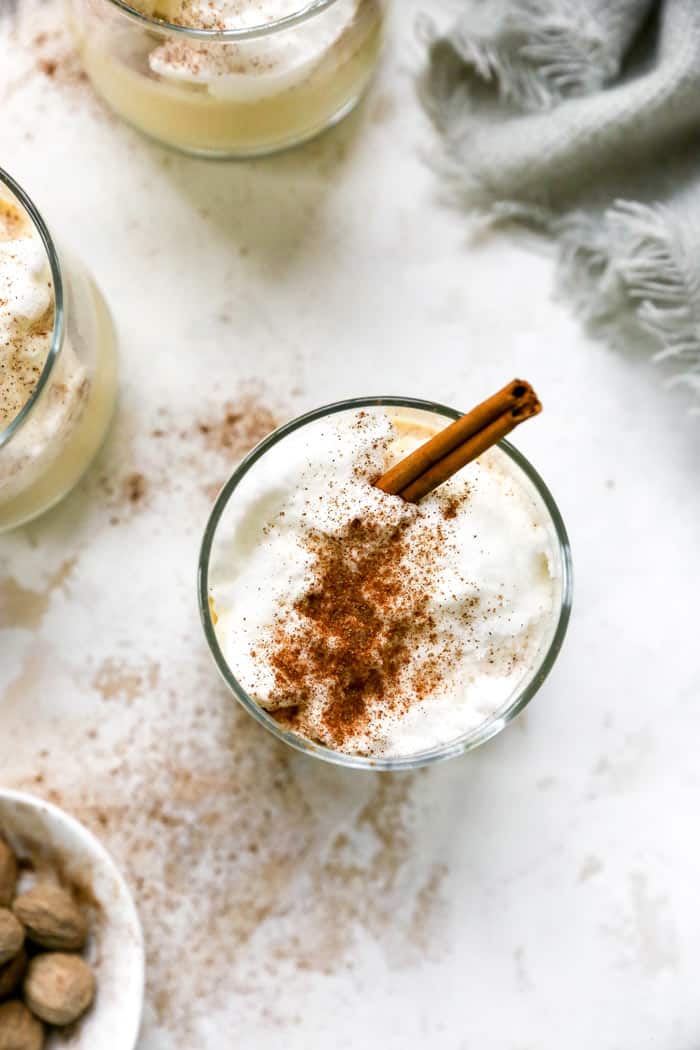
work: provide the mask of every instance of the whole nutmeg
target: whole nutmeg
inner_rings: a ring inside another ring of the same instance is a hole
[[[13,852],[4,840],[0,837],[0,907],[10,907],[15,893],[18,875],[18,870],[16,858]]]
[[[17,956],[24,944],[25,934],[24,928],[21,923],[11,911],[0,907],[0,967]]]
[[[42,1050],[44,1043],[44,1030],[41,1022],[34,1017],[26,1006],[20,1002],[12,1001],[0,1006],[0,1050]]]
[[[0,1001],[7,999],[14,993],[24,976],[26,970],[28,958],[26,951],[23,947],[18,955],[13,959],[0,968]]]
[[[13,905],[13,911],[26,928],[28,939],[45,948],[59,950],[79,950],[84,946],[87,935],[87,920],[75,903],[69,893],[55,885],[39,883],[27,892],[17,897]]]
[[[95,980],[91,969],[79,956],[60,953],[45,953],[32,958],[24,985],[24,998],[31,1011],[39,1018],[52,1025],[64,1026],[78,1019],[92,1004],[95,992]]]

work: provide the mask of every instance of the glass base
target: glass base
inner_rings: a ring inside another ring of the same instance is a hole
[[[371,83],[371,78],[360,90],[331,116],[318,125],[307,130],[303,133],[275,143],[251,148],[209,149],[178,144],[159,137],[145,130],[116,109],[102,96],[104,100],[120,119],[147,139],[180,155],[218,161],[242,161],[273,156],[299,148],[335,127],[351,114],[365,96]]]

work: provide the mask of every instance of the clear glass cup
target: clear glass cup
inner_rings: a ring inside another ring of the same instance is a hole
[[[191,28],[141,13],[122,0],[71,0],[75,25],[85,68],[96,90],[123,119],[156,140],[186,152],[213,157],[248,157],[270,153],[305,141],[340,120],[354,107],[368,85],[380,54],[387,0],[299,0],[299,12],[260,25],[225,29]]]
[[[326,416],[373,406],[383,406],[419,413],[426,422],[442,417],[449,422],[460,417],[461,412],[436,403],[417,399],[389,396],[352,399],[321,407],[297,418],[271,433],[248,454],[234,472],[219,494],[206,527],[200,551],[198,574],[198,595],[200,614],[206,639],[221,676],[245,710],[276,737],[297,750],[327,762],[354,769],[392,771],[418,768],[463,754],[486,742],[507,726],[525,707],[543,684],[556,659],[564,640],[570,616],[573,585],[571,551],[564,522],[551,494],[540,476],[522,454],[506,440],[499,442],[499,449],[508,456],[549,516],[556,540],[559,559],[560,600],[558,614],[553,620],[551,636],[541,651],[537,665],[502,709],[474,729],[447,743],[412,755],[396,757],[365,757],[338,752],[287,730],[254,700],[239,683],[218,642],[210,605],[210,565],[217,552],[219,526],[231,499],[235,500],[238,487],[254,467],[274,446],[299,429]]]
[[[81,265],[62,250],[60,255],[41,215],[27,194],[7,173],[0,168],[0,198],[10,202],[28,216],[47,253],[54,299],[54,320],[49,349],[37,381],[19,412],[0,431],[0,533],[38,516],[61,499],[76,484],[102,444],[113,414],[117,388],[116,343],[110,314],[98,289]]]

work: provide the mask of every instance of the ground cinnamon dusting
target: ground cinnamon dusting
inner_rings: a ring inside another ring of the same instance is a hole
[[[453,667],[460,654],[451,637],[439,632],[431,608],[431,579],[445,539],[439,526],[416,534],[409,517],[397,523],[391,515],[374,514],[364,519],[353,518],[337,536],[313,532],[307,544],[313,555],[313,586],[295,603],[293,620],[284,611],[273,628],[266,655],[275,677],[275,687],[266,705],[284,726],[337,748],[363,732],[371,737],[387,713],[399,713],[430,695]],[[320,734],[316,710],[320,697],[322,705]]]
[[[280,423],[275,410],[262,400],[259,392],[244,388],[236,400],[213,406],[183,427],[181,416],[166,405],[156,410],[157,423],[146,432],[139,444],[139,450],[130,455],[128,472],[124,473],[124,448],[128,441],[127,435],[120,432],[120,419],[116,424],[107,454],[102,456],[103,470],[97,477],[96,486],[101,500],[111,512],[110,524],[116,526],[151,508],[159,495],[173,487],[174,481],[186,478],[190,496],[196,487],[206,506],[210,506],[234,465]]]
[[[62,85],[75,85],[85,83],[87,79],[77,52],[74,39],[66,26],[51,20],[46,8],[38,7],[31,11],[31,19],[27,18],[28,29],[38,21],[50,28],[35,33],[26,42],[28,52],[34,56],[36,69],[44,76]]]
[[[248,393],[236,401],[229,401],[213,415],[199,420],[196,425],[196,432],[203,440],[207,450],[220,453],[230,453],[235,456],[240,456],[251,450],[258,442],[279,424],[274,412]]]
[[[142,499],[146,492],[147,488],[146,480],[143,474],[139,472],[131,473],[125,480],[124,485],[124,491],[126,499],[132,503],[137,503]]]
[[[469,489],[465,484],[464,492],[459,495],[451,495],[445,498],[442,507],[442,514],[445,520],[452,520],[456,519],[461,507],[469,500]]]

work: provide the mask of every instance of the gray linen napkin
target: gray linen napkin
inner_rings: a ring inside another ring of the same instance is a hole
[[[700,393],[700,0],[460,0],[456,24],[442,32],[430,26],[430,62],[424,85],[426,103],[447,144],[447,177],[458,198],[490,221],[519,220],[544,228],[557,239],[562,284],[586,319],[603,326],[614,343],[645,333],[661,346],[659,356],[675,358],[677,377]]]

